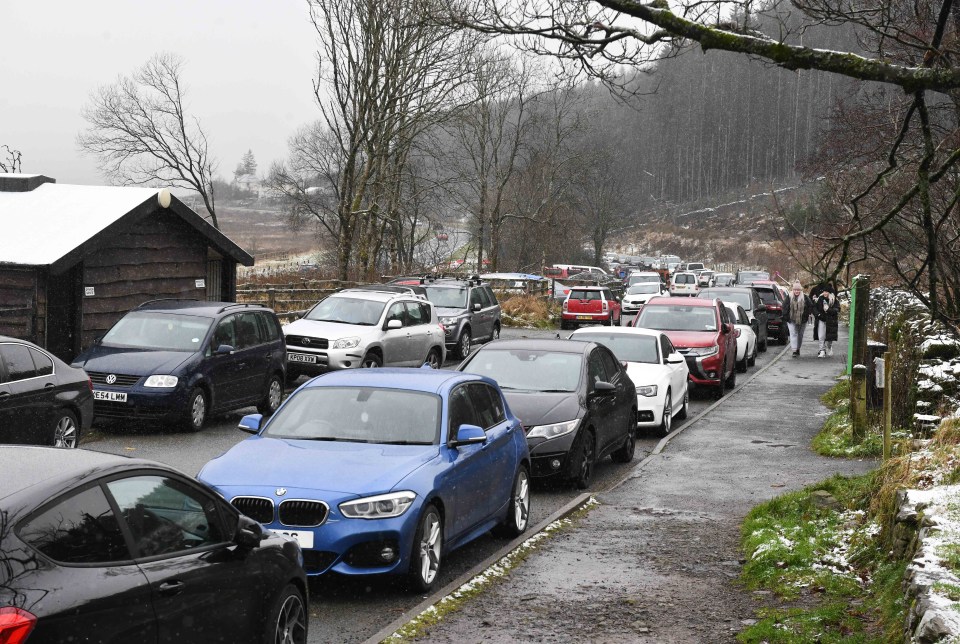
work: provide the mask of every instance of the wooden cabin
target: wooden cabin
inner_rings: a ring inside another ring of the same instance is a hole
[[[145,301],[162,298],[180,298],[219,301],[235,301],[237,265],[253,266],[254,258],[165,189],[58,184],[43,175],[0,174],[0,334],[33,341],[68,362],[125,314]]]

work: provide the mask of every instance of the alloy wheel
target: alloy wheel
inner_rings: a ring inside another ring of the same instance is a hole
[[[276,625],[275,637],[273,641],[277,644],[303,644],[306,640],[306,617],[303,602],[299,595],[294,594],[286,598],[280,609]]]
[[[202,426],[205,420],[206,412],[206,402],[205,397],[201,394],[194,396],[191,407],[191,419],[194,427],[198,428]]]
[[[282,399],[283,388],[278,378],[273,378],[270,383],[268,395],[268,398],[270,409],[274,411],[279,407]]]
[[[439,516],[435,512],[431,512],[425,517],[419,549],[420,578],[426,586],[431,584],[437,575],[439,570],[441,550],[441,541],[440,537],[441,531]]]
[[[76,424],[71,416],[65,415],[60,418],[55,428],[54,443],[54,447],[71,449],[77,447],[78,432]]]
[[[517,481],[514,490],[514,523],[518,533],[525,531],[529,517],[529,479],[526,470],[522,469],[518,472]]]

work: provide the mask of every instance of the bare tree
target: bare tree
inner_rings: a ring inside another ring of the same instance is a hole
[[[22,154],[19,150],[13,149],[4,144],[1,146],[6,152],[6,160],[0,159],[0,171],[7,173],[18,173],[22,172]]]
[[[129,76],[121,76],[115,83],[98,88],[91,96],[81,114],[89,126],[77,139],[81,150],[96,157],[101,171],[112,180],[124,185],[170,185],[196,191],[202,199],[212,225],[218,227],[212,177],[218,162],[210,155],[207,137],[196,118],[188,115],[184,101],[185,91],[181,78],[184,61],[176,55],[163,53],[156,55]]]

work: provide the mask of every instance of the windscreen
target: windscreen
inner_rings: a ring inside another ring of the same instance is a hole
[[[334,322],[366,326],[373,326],[378,323],[385,306],[384,302],[354,298],[330,296],[313,308],[304,318],[309,320]]]
[[[174,351],[187,351],[191,352],[199,350],[214,319],[205,317],[150,311],[134,311],[121,318],[104,336],[100,344],[112,346]]]
[[[696,306],[675,306],[646,304],[641,311],[636,321],[635,326],[643,328],[667,331],[700,331],[717,332],[717,327],[716,313],[714,307]]]
[[[700,291],[699,297],[704,298],[719,298],[725,302],[733,302],[747,309],[752,309],[752,298],[750,292],[734,291],[719,291],[711,289]]]
[[[766,280],[770,279],[769,273],[762,271],[741,271],[738,276],[738,281],[742,284],[746,284],[752,281]]]
[[[467,288],[435,287],[426,286],[425,288],[428,300],[438,307],[453,308],[467,308]]]
[[[639,294],[656,294],[660,293],[659,281],[654,283],[646,282],[648,283],[640,283],[630,286],[626,292],[628,295]]]
[[[481,349],[462,370],[467,372],[487,376],[497,381],[502,390],[516,390],[546,392],[571,392],[577,390],[581,375],[583,355],[579,353],[565,353],[539,350],[515,349],[511,350]]]
[[[435,394],[405,390],[363,387],[315,387],[301,389],[293,395],[273,418],[262,435],[275,438],[321,441],[425,445],[438,444],[439,440],[441,399]]]
[[[659,275],[631,275],[628,279],[630,285],[649,282],[658,283],[661,281]]]
[[[779,305],[781,302],[772,289],[756,289],[760,297],[764,304]]]
[[[657,347],[658,341],[657,337],[637,334],[613,333],[606,333],[598,331],[593,331],[584,333],[578,332],[573,335],[571,339],[596,342],[604,345],[612,351],[617,359],[622,361],[659,364]]]

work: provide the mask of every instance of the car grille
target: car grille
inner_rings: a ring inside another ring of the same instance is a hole
[[[320,349],[324,350],[328,349],[329,343],[328,339],[324,338],[316,338],[307,336],[293,335],[288,335],[285,337],[286,345],[291,348],[303,348]]]
[[[303,566],[306,573],[311,574],[315,574],[322,573],[331,566],[337,557],[336,553],[324,551],[306,549],[302,551],[303,557]]]
[[[144,408],[135,407],[125,403],[105,401],[94,401],[94,417],[98,419],[125,419],[156,420],[166,416],[170,411],[166,409]]]
[[[296,527],[314,527],[322,524],[326,520],[328,509],[325,503],[316,501],[289,499],[280,503],[278,513],[280,522],[285,526]]]
[[[230,501],[234,507],[244,514],[258,522],[264,524],[268,524],[273,522],[273,500],[261,497],[236,497]]]
[[[105,385],[113,387],[130,387],[136,384],[142,377],[137,375],[129,375],[113,374],[105,372],[97,372],[87,371],[88,375],[94,385]],[[108,384],[106,380],[109,375],[114,375],[117,380],[113,383]]]

